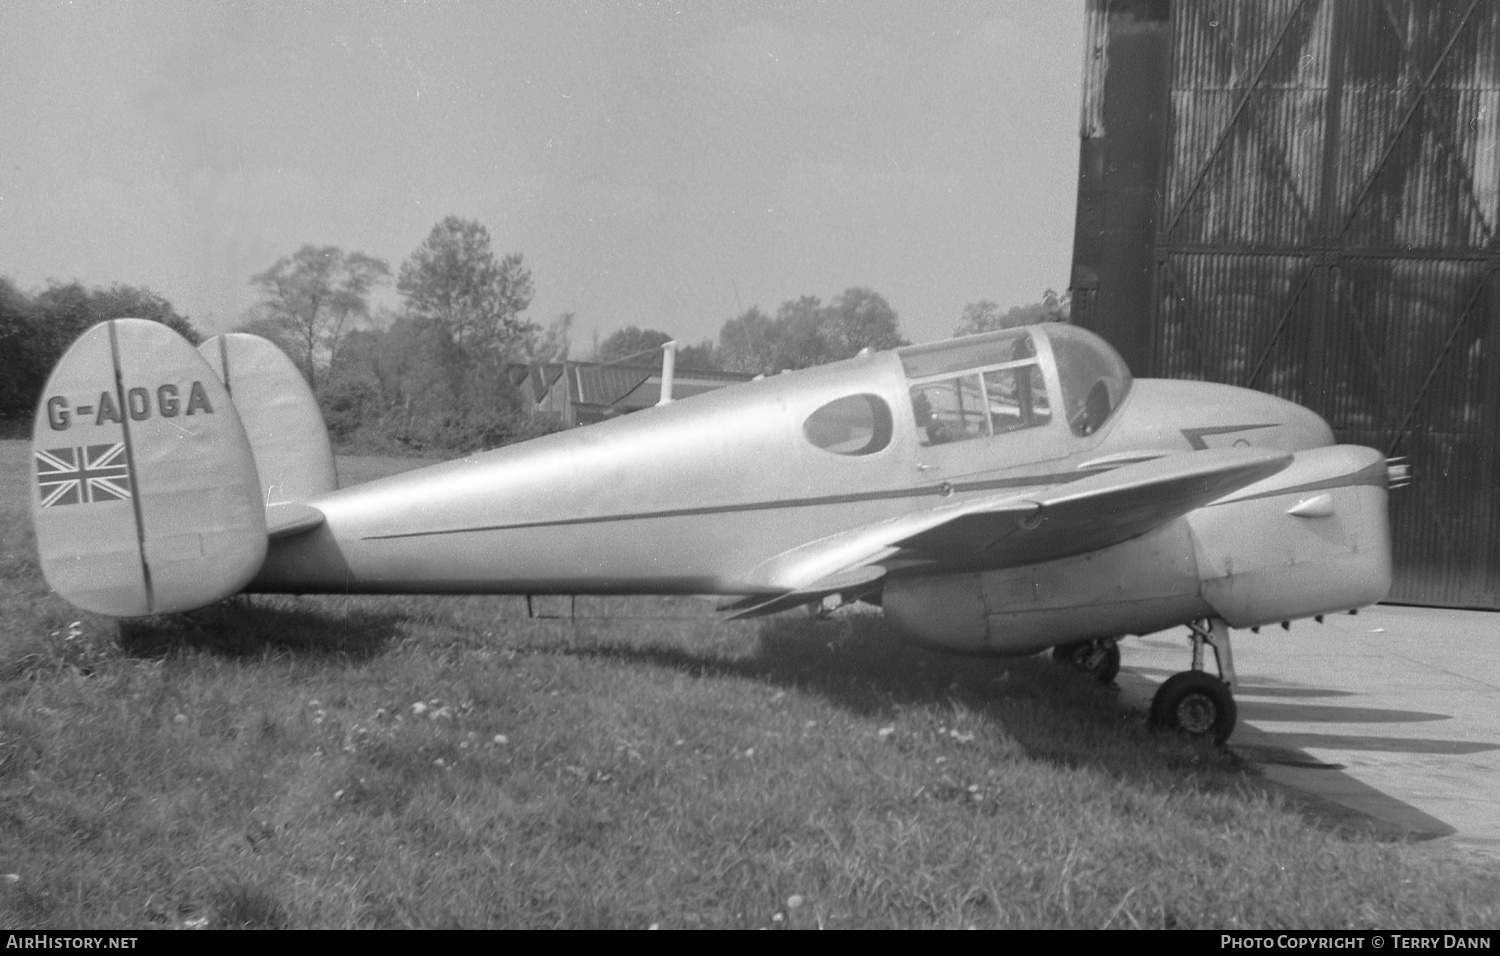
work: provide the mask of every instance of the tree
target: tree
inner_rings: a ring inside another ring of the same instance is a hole
[[[374,287],[391,276],[387,262],[358,252],[349,253],[335,246],[316,247],[306,244],[293,255],[283,257],[264,272],[252,277],[251,283],[262,291],[265,320],[283,324],[296,341],[297,355],[312,384],[316,386],[316,368],[325,354],[332,365],[349,325],[368,317],[368,296]]]
[[[855,287],[845,291],[828,306],[823,324],[823,332],[830,354],[842,358],[852,357],[864,349],[884,350],[908,344],[900,335],[898,316],[883,297],[867,288]]]
[[[571,346],[571,332],[575,317],[573,313],[562,313],[544,328],[529,336],[519,357],[528,362],[562,362],[567,360]]]
[[[776,333],[772,320],[761,311],[758,306],[754,306],[737,317],[729,320],[722,327],[719,336],[719,362],[726,370],[759,373],[774,370]]]
[[[804,368],[852,357],[866,348],[885,349],[907,344],[900,334],[898,315],[882,297],[868,288],[857,287],[848,289],[826,306],[814,295],[784,302],[771,320],[755,307],[724,324],[720,332],[719,362],[726,368],[738,371],[770,373],[779,370]]]
[[[659,358],[650,354],[672,339],[670,334],[655,330],[643,329],[633,326],[628,326],[615,332],[603,340],[598,349],[596,360],[602,363],[614,362],[628,359],[643,362],[650,362]]]
[[[1042,301],[1012,308],[1003,312],[993,301],[986,299],[971,303],[964,307],[959,324],[955,327],[954,336],[962,336],[1013,328],[1046,322],[1068,321],[1070,312],[1070,294],[1066,292],[1060,295],[1051,288],[1044,292]]]
[[[196,346],[203,337],[187,318],[179,314],[168,300],[145,287],[115,284],[106,289],[97,288],[90,291],[88,298],[91,323],[113,318],[133,317],[159,322],[171,328]]]
[[[811,367],[835,360],[836,356],[822,327],[828,315],[819,298],[814,296],[803,296],[798,299],[784,302],[778,310],[773,326],[776,333],[774,357],[775,369],[795,369]]]
[[[420,247],[402,263],[396,287],[406,300],[408,315],[440,325],[458,348],[478,361],[485,356],[494,362],[524,352],[528,339],[539,329],[521,317],[531,300],[534,290],[529,270],[523,267],[521,254],[510,254],[497,261],[491,247],[491,235],[481,223],[450,216],[434,227]]]
[[[23,417],[31,411],[43,386],[47,372],[35,354],[40,326],[39,311],[29,297],[6,279],[0,278],[0,419]]]
[[[133,317],[162,322],[195,344],[201,338],[196,328],[165,299],[144,287],[117,284],[106,288],[85,288],[81,283],[53,284],[33,298],[6,281],[0,278],[0,419],[29,416],[52,368],[75,339],[96,323],[115,318]]]
[[[677,367],[686,370],[706,370],[710,371],[719,370],[721,366],[716,350],[712,341],[706,340],[695,345],[679,346],[676,361]]]
[[[661,357],[658,351],[662,345],[675,339],[669,333],[629,326],[610,334],[596,349],[596,361],[603,362],[631,361],[637,364],[660,364]],[[692,345],[679,344],[676,350],[675,367],[685,370],[719,370],[720,364],[712,341],[705,341]]]

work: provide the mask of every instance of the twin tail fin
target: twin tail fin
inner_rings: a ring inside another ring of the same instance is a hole
[[[42,569],[48,583],[62,598],[87,611],[121,617],[181,611],[203,606],[240,591],[260,570],[271,533],[296,534],[321,524],[321,514],[300,501],[337,487],[331,448],[310,389],[287,357],[269,341],[237,333],[208,340],[200,351],[160,322],[117,318],[92,327],[70,347],[49,377],[33,426],[32,511]]]

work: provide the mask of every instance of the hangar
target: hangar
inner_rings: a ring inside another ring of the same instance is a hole
[[[1088,0],[1078,199],[1071,288],[1074,322],[1104,335],[1142,376],[1190,378],[1248,386],[1304,404],[1326,417],[1341,442],[1369,445],[1410,461],[1416,481],[1392,497],[1397,577],[1391,601],[1500,609],[1500,137],[1500,0]]]

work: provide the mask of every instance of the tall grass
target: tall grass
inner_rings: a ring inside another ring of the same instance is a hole
[[[529,620],[523,601],[497,598],[239,598],[191,615],[116,624],[69,610],[40,581],[25,518],[25,461],[0,445],[0,623],[0,928],[253,927],[1344,927],[1491,927],[1500,921],[1500,877],[1302,817],[1230,753],[1152,734],[1111,694],[1038,659],[991,661],[937,656],[899,644],[875,613],[726,624],[693,599],[581,599],[579,620]]]

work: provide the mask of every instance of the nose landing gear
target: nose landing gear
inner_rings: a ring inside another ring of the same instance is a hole
[[[1223,744],[1233,732],[1238,717],[1232,691],[1236,681],[1227,622],[1219,617],[1189,624],[1193,646],[1193,670],[1177,673],[1163,683],[1153,698],[1150,717],[1152,726],[1160,729],[1180,731],[1195,736],[1211,736],[1216,744]],[[1216,677],[1204,672],[1204,645],[1213,649],[1220,676]]]

